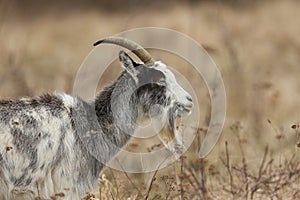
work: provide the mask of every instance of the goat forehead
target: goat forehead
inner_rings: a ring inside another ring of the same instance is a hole
[[[164,76],[167,84],[169,84],[171,86],[178,86],[178,84],[174,75],[171,71],[164,63],[160,62],[156,62],[154,66],[155,69],[163,73]]]
[[[143,66],[139,69],[139,72],[137,76],[139,81],[139,84],[143,85],[146,84],[150,83],[154,83],[162,81],[166,79],[165,74],[160,70],[158,70],[154,67],[147,67]]]
[[[172,72],[166,65],[160,62],[156,62],[154,66],[155,69],[162,72],[164,75],[165,76],[166,88],[170,93],[166,93],[169,94],[171,94],[176,96],[178,101],[186,101],[186,97],[189,96],[188,92],[180,85],[178,84],[174,74]]]

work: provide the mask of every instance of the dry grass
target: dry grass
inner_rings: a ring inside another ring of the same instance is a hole
[[[129,199],[298,199],[300,196],[300,162],[299,157],[294,153],[285,153],[277,155],[266,146],[263,153],[253,160],[249,151],[256,151],[249,148],[249,143],[243,138],[240,124],[236,123],[231,127],[231,131],[235,138],[235,141],[225,141],[222,146],[222,150],[218,159],[214,160],[208,159],[200,160],[191,155],[183,156],[174,164],[160,171],[145,175],[130,175],[108,169],[103,172],[109,177],[107,178],[103,175],[100,181],[100,191],[95,195],[100,199],[124,199],[125,197]],[[116,177],[122,181],[117,183]],[[234,156],[237,152],[241,156]],[[192,148],[198,148],[196,144]]]
[[[183,61],[174,62],[178,70],[188,78],[194,86],[200,84],[196,91],[202,113],[200,124],[202,128],[197,128],[198,138],[183,157],[171,166],[153,173],[145,174],[129,174],[106,168],[99,180],[99,192],[87,194],[86,199],[259,199],[300,199],[299,177],[300,163],[297,147],[300,143],[299,119],[300,103],[299,58],[300,48],[300,15],[299,11],[300,2],[295,0],[279,1],[271,1],[253,4],[249,3],[240,7],[231,6],[226,4],[195,2],[173,4],[168,7],[159,8],[156,4],[143,11],[137,9],[115,12],[96,7],[88,9],[65,11],[52,6],[51,9],[24,17],[24,11],[20,11],[12,1],[2,0],[0,4],[0,98],[14,98],[22,96],[32,96],[57,90],[71,92],[73,81],[80,64],[92,48],[91,44],[97,39],[135,27],[156,26],[174,29],[189,35],[205,46],[220,69],[226,86],[228,106],[226,122],[222,137],[214,150],[206,159],[200,160],[196,157],[200,142],[204,136],[209,114],[209,101],[203,82],[185,67]],[[155,151],[160,145],[146,143],[142,145],[136,142],[129,145],[128,150],[136,151],[145,146],[145,151]],[[119,70],[109,69],[104,78],[105,83],[114,78]],[[172,63],[171,59],[165,62]]]

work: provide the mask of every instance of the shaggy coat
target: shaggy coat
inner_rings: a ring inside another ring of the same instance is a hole
[[[126,53],[120,52],[120,59],[125,69],[115,81],[104,89],[93,102],[87,102],[79,98],[62,93],[47,94],[33,99],[24,98],[19,100],[0,100],[0,200],[30,199],[50,199],[54,196],[62,196],[66,200],[80,200],[86,192],[93,191],[97,186],[97,179],[104,165],[116,155],[119,149],[126,144],[135,130],[141,115],[148,115],[152,106],[157,104],[167,109],[176,102],[186,105],[191,106],[191,98],[184,90],[185,99],[181,100],[168,91],[167,74],[171,73],[164,64],[157,62],[151,67],[136,63]],[[150,115],[159,115],[162,111],[158,111]]]

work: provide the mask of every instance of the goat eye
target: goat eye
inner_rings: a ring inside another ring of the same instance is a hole
[[[157,82],[159,83],[157,84],[162,85],[166,85],[166,82],[162,80]]]
[[[158,82],[158,84],[165,85],[166,83],[164,79],[160,79]]]

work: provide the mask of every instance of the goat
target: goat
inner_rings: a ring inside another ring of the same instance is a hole
[[[58,195],[67,200],[79,200],[89,191],[93,191],[97,185],[98,177],[105,164],[113,158],[117,153],[129,140],[135,131],[142,116],[158,117],[164,115],[171,115],[169,123],[174,123],[174,116],[169,114],[171,109],[176,108],[176,115],[180,116],[191,112],[193,105],[191,96],[177,83],[174,75],[163,62],[154,61],[148,52],[139,45],[125,38],[111,37],[100,41],[94,44],[105,43],[110,43],[119,45],[133,51],[143,62],[137,63],[122,50],[119,54],[119,58],[124,70],[114,82],[104,88],[94,100],[90,102],[85,101],[78,97],[62,93],[47,94],[34,98],[24,98],[17,100],[0,100],[0,200],[29,199],[50,199]],[[162,109],[150,109],[155,105],[160,105]]]

